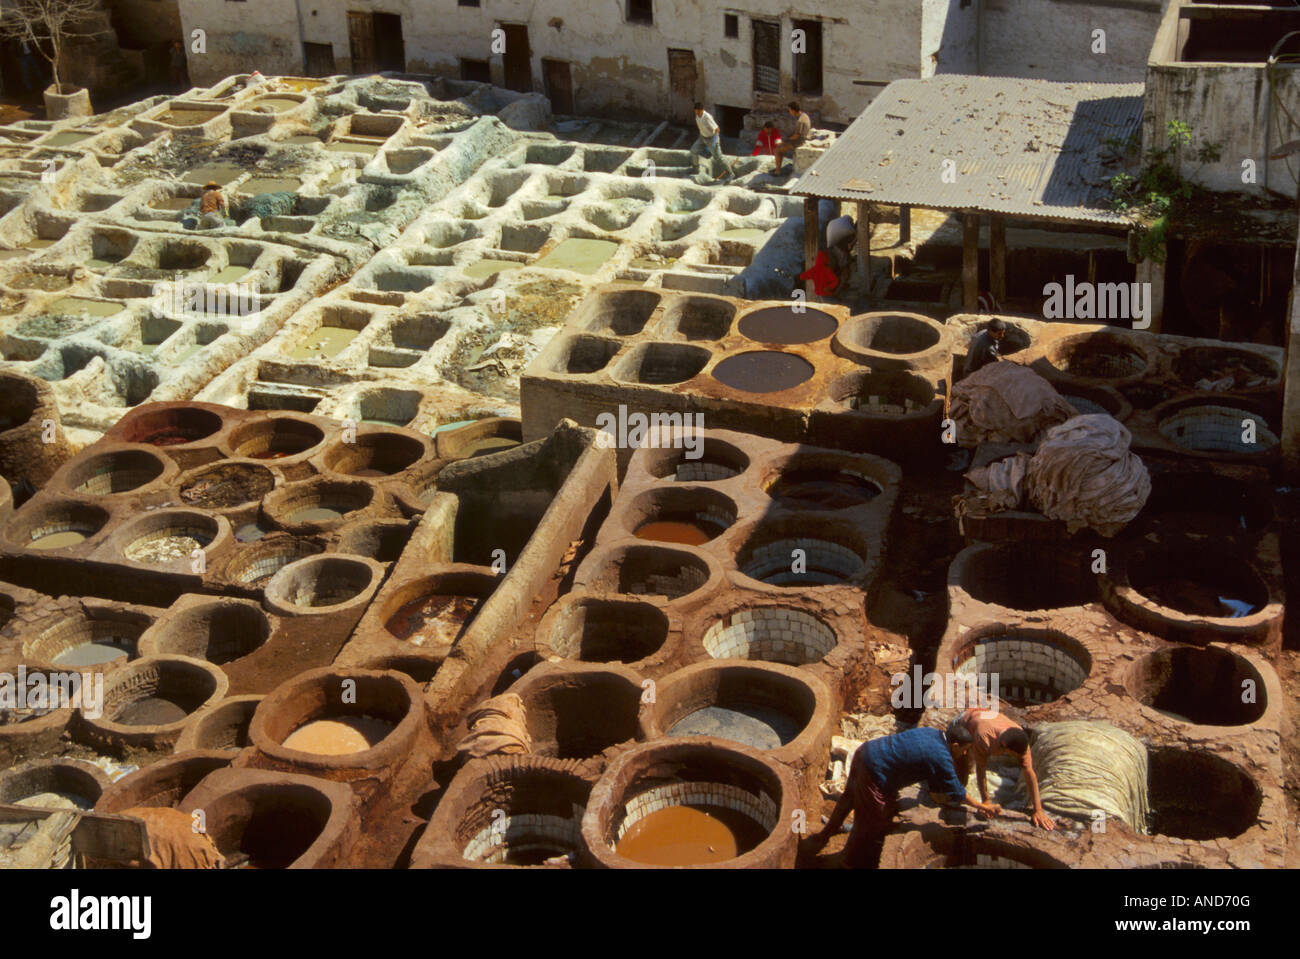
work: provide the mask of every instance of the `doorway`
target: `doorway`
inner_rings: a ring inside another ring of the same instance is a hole
[[[375,40],[375,55],[380,71],[405,72],[406,66],[401,16],[397,14],[375,12],[373,16],[373,33]]]
[[[383,71],[401,72],[405,70],[405,58],[401,16],[396,14],[349,11],[347,15],[352,73],[361,74]]]
[[[504,84],[506,88],[518,92],[532,92],[533,84],[531,69],[531,52],[526,24],[501,24],[505,37],[505,49],[503,54],[504,72]]]
[[[542,62],[545,91],[551,102],[551,109],[554,114],[571,115],[575,113],[571,65],[568,61],[543,59]]]
[[[336,69],[333,48],[332,44],[304,42],[304,72],[307,77],[325,77],[333,75]]]
[[[680,49],[668,49],[670,99],[669,106],[670,116],[673,120],[691,125],[694,121],[693,108],[698,74],[695,57],[693,51]]]

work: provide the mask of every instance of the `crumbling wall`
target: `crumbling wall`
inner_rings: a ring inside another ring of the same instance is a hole
[[[183,37],[189,38],[196,29],[204,30],[206,50],[202,53],[194,53],[188,42],[186,47],[190,81],[196,85],[210,85],[230,75],[250,73],[255,70],[265,75],[301,75],[303,71],[303,55],[298,36],[298,10],[293,0],[261,0],[255,3],[231,3],[226,0],[178,0]]]

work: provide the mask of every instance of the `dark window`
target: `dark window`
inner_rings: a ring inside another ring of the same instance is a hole
[[[739,38],[739,16],[736,14],[724,14],[724,36],[728,38]]]
[[[480,7],[480,0],[458,0],[458,6],[473,7],[475,8]]]
[[[802,52],[793,53],[794,92],[801,94],[819,96],[823,91],[822,23],[814,20],[792,20],[792,30],[803,30]],[[792,40],[798,39],[798,35],[792,33]]]
[[[780,93],[780,40],[781,26],[779,21],[752,20],[753,40],[753,85],[755,92]]]
[[[491,83],[490,65],[488,60],[470,59],[460,58],[461,80],[487,83]]]
[[[722,135],[728,137],[739,137],[743,129],[746,116],[750,112],[747,108],[718,104],[715,108],[717,112],[717,119]]]
[[[626,18],[628,22],[648,25],[653,24],[653,13],[652,0],[627,0],[627,14]]]

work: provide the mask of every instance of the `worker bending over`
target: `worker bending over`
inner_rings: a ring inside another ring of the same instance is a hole
[[[986,769],[990,756],[1007,755],[1015,756],[1019,764],[1022,778],[1026,784],[1033,806],[1032,820],[1034,825],[1048,831],[1054,830],[1055,825],[1042,806],[1038,780],[1034,770],[1028,736],[1023,728],[1004,713],[994,710],[972,708],[965,711],[951,722],[947,733],[958,778],[964,783],[968,777],[970,760],[974,759],[979,793],[982,800],[987,801]]]
[[[828,821],[819,833],[804,840],[802,852],[816,855],[841,828],[849,812],[854,814],[853,829],[845,849],[844,864],[850,868],[874,868],[878,862],[880,848],[895,811],[898,794],[902,788],[924,781],[935,801],[971,806],[993,818],[1000,814],[1002,808],[996,804],[972,799],[958,777],[949,743],[944,732],[930,727],[916,728],[865,742],[854,753],[845,790]]]

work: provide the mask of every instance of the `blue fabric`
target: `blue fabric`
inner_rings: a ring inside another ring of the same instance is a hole
[[[964,798],[966,790],[958,778],[947,743],[941,731],[928,727],[920,727],[866,742],[856,752],[854,762],[862,762],[882,791],[888,796],[896,795],[903,787],[924,781],[931,792],[946,794],[956,799]]]

